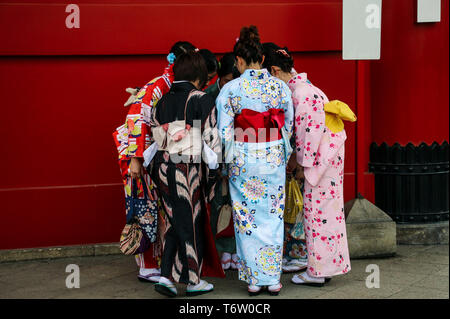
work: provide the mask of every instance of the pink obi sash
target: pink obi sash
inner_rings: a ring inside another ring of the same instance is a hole
[[[235,116],[234,122],[235,132],[235,139],[239,142],[251,142],[255,143],[275,141],[282,138],[281,129],[284,126],[285,118],[284,110],[272,108],[264,112],[259,112],[248,109],[243,109],[241,113]]]

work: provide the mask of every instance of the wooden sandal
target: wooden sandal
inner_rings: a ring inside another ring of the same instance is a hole
[[[308,281],[302,274],[298,274],[294,276],[291,281],[292,282],[297,285],[302,285],[316,287],[323,287],[325,283],[325,280],[324,282],[320,282]],[[293,281],[293,278],[296,276],[302,280],[304,282],[298,283]]]
[[[155,291],[156,291],[166,296],[171,297],[176,297],[177,295],[176,288],[174,284],[168,285],[163,283],[157,282],[159,283],[155,283]],[[175,291],[173,291],[173,289],[170,288],[175,288]]]
[[[281,291],[282,285],[283,284],[279,283],[276,285],[268,286],[268,289],[269,295],[274,296],[278,296],[280,291]],[[273,289],[269,288],[274,286],[278,286],[278,288]]]
[[[190,297],[192,296],[196,296],[211,292],[215,289],[213,287],[211,283],[212,288],[210,289],[205,289],[211,284],[205,281],[203,279],[199,288],[195,289],[196,290],[192,289],[190,291],[189,287],[186,291],[186,296]]]
[[[262,287],[260,286],[255,286],[259,288],[257,290],[253,290],[249,287],[251,286],[248,287],[248,292],[249,296],[255,296],[259,295],[262,291]]]

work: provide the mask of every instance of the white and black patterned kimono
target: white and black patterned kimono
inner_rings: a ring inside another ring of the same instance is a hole
[[[155,180],[165,213],[166,224],[161,265],[161,275],[176,282],[188,284],[198,284],[201,276],[205,253],[211,253],[210,248],[214,244],[213,239],[208,237],[204,230],[206,218],[205,195],[202,180],[202,168],[201,159],[190,156],[183,157],[182,161],[176,160],[166,151],[159,150],[153,160],[153,176]],[[183,81],[173,83],[171,90],[159,100],[153,115],[152,127],[159,126],[178,120],[184,119],[185,107],[189,92],[192,96],[186,106],[186,124],[193,126],[195,120],[201,121],[202,133],[207,129],[216,127],[216,112],[214,100],[203,92],[199,91],[189,82]],[[213,151],[220,153],[220,144],[216,131],[216,136],[203,134],[201,143],[205,142]],[[208,191],[214,192],[213,186],[209,185]],[[221,269],[217,272],[219,276],[223,273]],[[215,172],[207,170],[212,176]],[[217,265],[220,266],[217,256]]]

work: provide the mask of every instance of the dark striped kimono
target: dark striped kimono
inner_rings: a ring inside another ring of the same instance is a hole
[[[205,254],[213,254],[214,264],[220,267],[220,263],[215,248],[210,229],[205,232],[209,219],[206,208],[205,197],[212,198],[214,192],[216,171],[206,169],[200,158],[184,157],[182,162],[175,161],[167,151],[158,151],[153,161],[152,174],[155,180],[165,213],[165,229],[163,251],[161,266],[161,275],[176,282],[188,284],[198,284],[200,280]],[[190,82],[175,82],[169,92],[158,103],[153,113],[153,121],[151,125],[155,127],[178,120],[184,119],[185,105],[190,92],[192,96],[186,106],[186,124],[193,125],[194,120],[200,120],[202,128],[202,139],[215,153],[220,153],[220,143],[216,129],[216,112],[214,99],[202,92],[196,90]],[[216,274],[222,276],[223,272],[221,268]],[[205,171],[207,176],[203,176],[202,171]],[[208,130],[211,134],[206,135]]]

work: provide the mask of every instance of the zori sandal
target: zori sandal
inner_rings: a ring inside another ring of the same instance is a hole
[[[282,285],[283,284],[279,283],[274,285],[268,286],[268,291],[271,296],[278,296],[280,291],[282,287]]]
[[[177,296],[177,292],[176,288],[174,284],[169,284],[158,282],[159,283],[155,283],[155,291],[159,292],[161,294],[170,297],[175,297]]]
[[[159,282],[161,274],[159,273],[151,273],[147,275],[144,275],[138,274],[138,280],[142,282],[148,282],[155,283]]]
[[[200,280],[200,283],[196,285],[188,285],[187,288],[186,292],[186,296],[190,297],[191,296],[196,296],[211,292],[212,290],[213,292],[214,287],[213,285],[204,280]]]
[[[227,259],[229,260],[221,261],[222,269],[224,270],[228,270],[230,268],[232,260],[231,262],[231,259]]]
[[[231,257],[231,255],[232,254],[224,252],[221,259],[221,263],[223,270],[228,270],[230,268],[232,260]]]
[[[231,265],[231,269],[234,270],[238,270],[239,268],[239,260],[237,255],[235,254],[232,255]]]
[[[290,280],[295,284],[299,285],[303,285],[317,287],[323,287],[325,283],[325,278],[317,279],[309,277],[306,272],[302,272],[302,273],[292,276],[294,277]]]
[[[256,296],[260,294],[262,289],[262,287],[260,286],[253,285],[249,285],[248,288],[248,292],[249,296]]]

